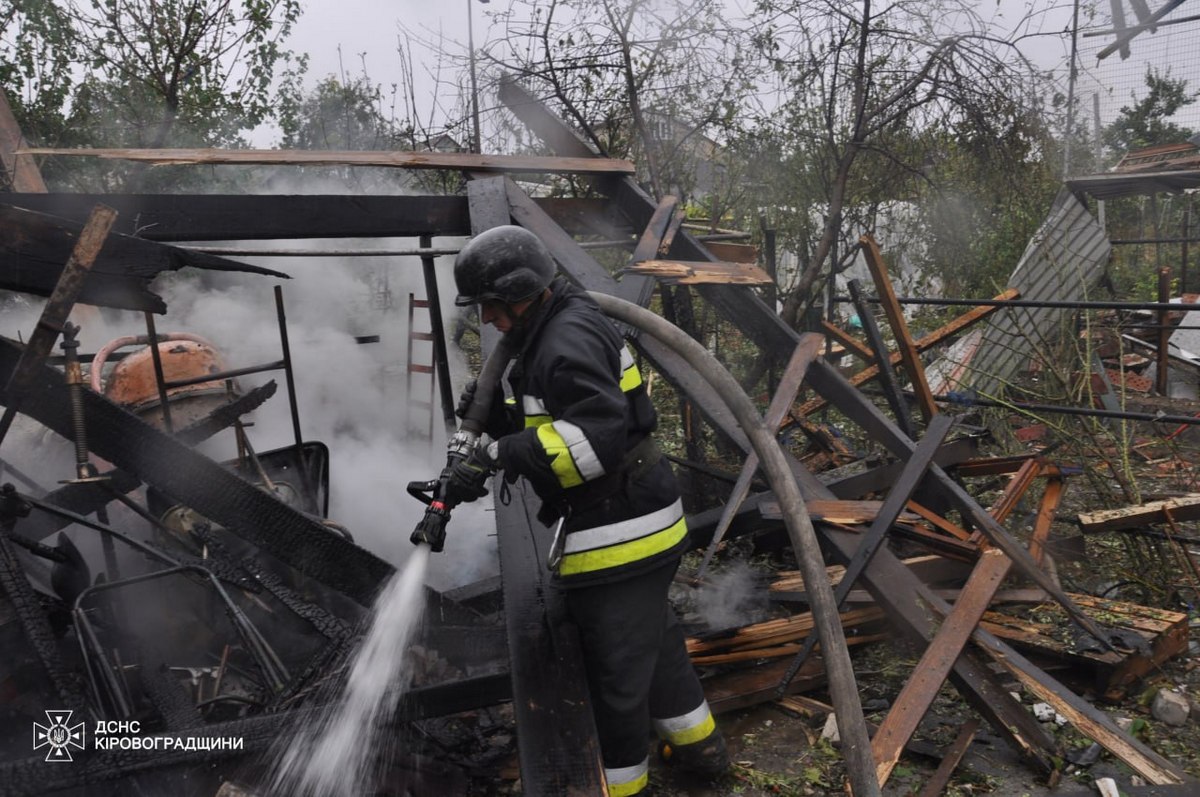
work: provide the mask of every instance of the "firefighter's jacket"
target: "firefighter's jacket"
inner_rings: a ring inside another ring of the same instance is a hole
[[[658,420],[633,357],[615,326],[587,294],[559,278],[551,285],[552,294],[528,322],[521,347],[508,377],[512,407],[507,434],[498,435],[498,462],[510,482],[523,475],[544,503],[543,521],[564,517],[565,545],[558,575],[565,587],[621,579],[678,558],[686,546],[687,530],[677,485],[670,466],[649,440]]]

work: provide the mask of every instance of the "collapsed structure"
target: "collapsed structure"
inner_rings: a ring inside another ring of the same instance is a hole
[[[920,353],[948,341],[1020,295],[1017,287],[917,341],[909,334],[878,249],[868,238],[863,247],[900,351],[888,354],[877,329],[866,329],[872,349],[833,327],[826,332],[875,364],[851,379],[818,353],[820,338],[788,328],[754,290],[756,269],[722,261],[684,228],[671,200],[656,202],[637,185],[629,163],[601,158],[516,83],[503,84],[499,98],[555,153],[546,159],[476,155],[324,154],[327,161],[461,169],[468,178],[466,196],[63,195],[40,192],[20,148],[4,153],[16,192],[0,196],[0,287],[50,297],[38,328],[25,344],[0,339],[5,415],[21,413],[77,444],[80,478],[47,494],[9,482],[0,498],[0,598],[4,600],[5,679],[20,697],[7,702],[0,780],[12,794],[37,794],[155,774],[252,781],[254,761],[298,714],[312,708],[348,653],[390,566],[323,521],[328,465],[320,444],[303,440],[294,404],[295,445],[218,465],[192,448],[269,398],[273,383],[173,427],[168,391],[270,368],[291,376],[282,303],[278,307],[283,357],[276,363],[171,379],[155,361],[164,423],[153,425],[48,361],[75,301],[146,311],[148,351],[160,351],[152,316],[167,308],[146,286],[160,270],[183,267],[266,271],[171,244],[181,242],[327,238],[417,237],[462,236],[512,222],[537,233],[573,283],[645,307],[662,277],[688,284],[757,348],[781,378],[762,427],[773,432],[786,417],[802,419],[829,403],[889,453],[886,461],[824,474],[780,448],[800,503],[751,486],[756,462],[749,462],[725,506],[689,515],[694,546],[714,552],[723,538],[788,534],[807,577],[773,584],[774,598],[813,607],[786,619],[692,642],[698,665],[756,664],[717,670],[704,683],[716,713],[830,682],[845,740],[867,724],[836,699],[854,691],[853,674],[830,666],[846,649],[829,629],[855,628],[854,643],[883,637],[879,625],[925,652],[865,749],[846,749],[848,780],[856,795],[878,793],[943,683],[948,680],[985,721],[1049,782],[1061,771],[1062,749],[1007,686],[1014,679],[1147,781],[1164,785],[1191,783],[1185,771],[1115,725],[1104,712],[1036,664],[1049,638],[990,607],[1010,572],[1031,584],[1075,632],[1060,652],[1084,667],[1098,694],[1122,695],[1148,670],[1186,648],[1186,618],[1066,593],[1041,565],[1065,473],[1039,456],[978,458],[978,436],[946,413],[929,389]],[[412,689],[405,697],[403,719],[442,715],[511,701],[517,727],[522,785],[525,795],[606,793],[578,647],[569,625],[546,621],[562,613],[543,561],[549,532],[536,521],[537,500],[517,484],[511,502],[496,506],[501,579],[432,595],[426,647],[450,662],[448,677]],[[752,429],[677,350],[631,326],[627,331],[641,357],[678,390],[725,441],[757,459]],[[143,733],[197,741],[168,751],[71,747],[70,722],[138,722]],[[597,199],[532,198],[506,173],[568,171],[591,182]],[[109,156],[176,162],[322,162],[318,153],[119,152]],[[1004,525],[1023,494],[1040,477],[1047,484],[1028,547]],[[76,757],[73,766],[46,770],[44,752],[28,749],[29,723],[68,729],[57,749]],[[69,523],[95,530],[102,545],[103,577],[70,545],[44,543]],[[579,243],[584,236],[631,245],[630,266],[617,279]],[[963,484],[980,474],[1008,478],[1002,500],[984,508]],[[118,510],[159,531],[155,545],[133,538],[117,521]],[[908,377],[925,428],[914,422],[893,370],[899,364]],[[883,386],[890,416],[857,387],[877,377]],[[1082,217],[1079,200],[1064,193],[1051,219]],[[171,605],[157,605],[143,589],[170,580]],[[835,562],[829,583],[813,583],[823,549]],[[929,554],[902,560],[888,543],[899,538]],[[826,439],[823,466],[845,462],[847,453]],[[504,631],[485,616],[500,598]],[[442,372],[442,408],[450,416],[450,387]],[[6,462],[7,481],[19,483],[20,462]],[[110,465],[101,472],[85,468],[88,453]],[[55,722],[46,709],[71,711],[76,720]],[[199,740],[237,738],[238,746],[212,746]],[[801,383],[817,395],[796,407]]]

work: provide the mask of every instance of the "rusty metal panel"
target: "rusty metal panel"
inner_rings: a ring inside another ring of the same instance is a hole
[[[1018,289],[1022,299],[1083,301],[1097,285],[1112,250],[1105,231],[1080,200],[1065,188],[1060,190],[1046,219],[1031,240],[1009,280],[1008,287]],[[1071,319],[1071,311],[1062,309],[1019,307],[994,315],[983,329],[982,338],[965,368],[958,384],[940,384],[934,392],[971,388],[985,395],[995,395],[1025,367],[1037,341],[1054,337]],[[964,349],[956,346],[929,370],[933,373],[951,371],[964,357]]]

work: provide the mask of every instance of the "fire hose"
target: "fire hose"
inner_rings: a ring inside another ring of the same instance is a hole
[[[459,428],[448,440],[446,465],[437,479],[410,482],[406,488],[409,494],[426,504],[426,510],[409,538],[414,545],[427,544],[433,552],[443,551],[447,525],[455,503],[448,498],[450,474],[454,466],[468,457],[482,436],[502,375],[517,349],[515,338],[504,334],[480,370],[472,400],[465,412]]]

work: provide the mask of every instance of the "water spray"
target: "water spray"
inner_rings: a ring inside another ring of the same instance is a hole
[[[443,550],[447,526],[454,503],[447,499],[450,475],[455,465],[466,459],[477,444],[484,431],[501,378],[508,363],[516,352],[516,343],[511,334],[506,334],[499,341],[481,369],[471,403],[465,411],[461,425],[448,441],[446,465],[435,480],[409,482],[407,492],[428,506],[410,537],[410,541],[415,545],[426,545],[435,553]]]

